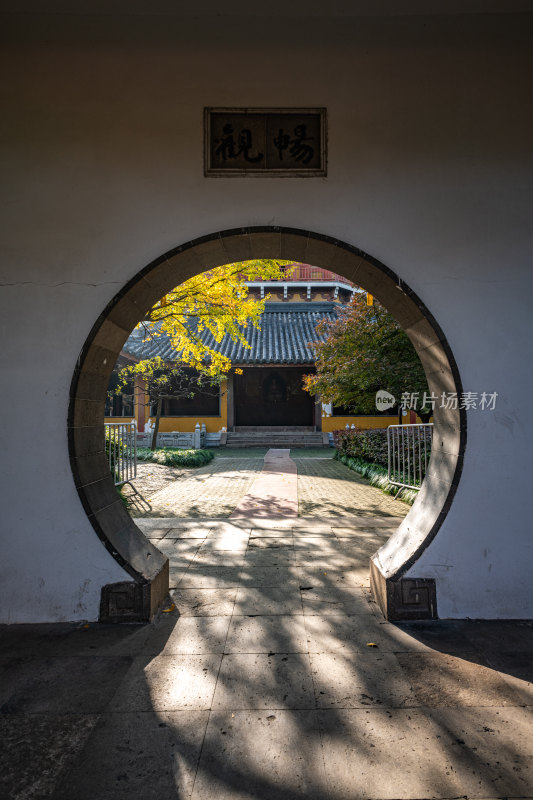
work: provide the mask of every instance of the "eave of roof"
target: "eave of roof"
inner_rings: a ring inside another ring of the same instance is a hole
[[[245,332],[245,337],[251,347],[246,348],[238,341],[233,341],[228,334],[218,344],[210,332],[205,330],[199,334],[203,344],[229,358],[234,365],[287,364],[309,364],[315,361],[315,350],[311,343],[324,340],[326,336],[316,333],[316,327],[322,319],[334,320],[336,316],[337,304],[326,302],[293,303],[289,302],[273,302],[266,304],[265,311],[261,318],[261,330],[249,325]],[[130,336],[124,346],[123,350],[137,359],[144,359],[159,356],[166,361],[179,361],[179,353],[173,348],[168,336],[164,335],[146,339],[146,333],[141,329],[136,329]]]

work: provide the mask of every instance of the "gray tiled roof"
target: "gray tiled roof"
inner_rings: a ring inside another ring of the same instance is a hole
[[[325,337],[317,334],[315,329],[319,321],[325,318],[332,320],[336,317],[337,304],[325,302],[293,302],[277,303],[267,303],[261,319],[261,331],[250,325],[244,334],[251,347],[247,349],[227,335],[218,345],[209,331],[201,332],[201,339],[209,347],[217,350],[231,359],[232,364],[289,364],[312,363],[315,358],[314,348],[309,344],[314,341],[323,341]],[[167,361],[178,360],[179,354],[172,346],[168,338],[164,335],[144,341],[146,335],[142,329],[136,329],[130,336],[124,346],[123,351],[137,358],[148,358],[158,355]]]

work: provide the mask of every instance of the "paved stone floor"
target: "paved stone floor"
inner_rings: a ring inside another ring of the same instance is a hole
[[[221,483],[217,516],[199,518],[171,513],[137,520],[148,537],[169,557],[171,593],[166,607],[151,624],[106,626],[95,624],[0,626],[0,800],[420,800],[424,798],[533,798],[533,622],[443,621],[391,625],[383,619],[369,592],[369,557],[397,527],[407,508],[366,485],[338,463],[298,455],[299,489],[308,516],[226,518],[227,507],[261,468],[263,457],[254,455],[257,467],[220,458],[234,482]],[[199,501],[206,487],[190,492],[188,508],[209,509]],[[199,487],[211,475],[221,474],[197,470]]]
[[[342,518],[242,519],[144,519],[139,523],[170,559],[172,591],[168,606],[153,624],[142,626],[59,625],[11,626],[0,629],[0,797],[12,800],[187,800],[357,800],[365,798],[533,798],[533,625],[529,622],[443,621],[397,625],[384,622],[368,590],[368,557],[392,531],[399,518],[355,516]]]
[[[362,514],[370,516],[383,515],[405,516],[409,510],[410,506],[369,485],[368,481],[340,462],[332,459],[300,456],[293,456],[298,472],[299,515],[304,516],[342,516],[356,514]]]
[[[182,517],[229,516],[251,487],[256,477],[262,470],[264,461],[262,455],[254,455],[248,458],[238,457],[220,457],[216,455],[214,460],[202,467],[196,469],[180,470],[175,480],[165,485],[154,493],[145,490],[145,480],[133,481],[142,498],[137,498],[131,512],[133,516],[165,517],[170,516]],[[143,472],[150,472],[151,464],[143,465]],[[162,468],[169,470],[173,468]]]
[[[131,510],[132,516],[165,517],[229,517],[248,493],[263,468],[266,450],[218,451],[213,461],[201,468],[188,470],[167,468],[151,464],[139,464],[139,480],[134,483],[140,493]],[[332,451],[326,449],[313,451],[291,450],[290,455],[297,467],[299,514],[305,516],[342,516],[356,514],[405,516],[410,507],[369,485],[368,481],[339,462],[332,459]],[[167,476],[175,478],[168,483]]]
[[[270,448],[264,458],[264,465],[262,470],[256,478],[249,491],[240,501],[232,513],[230,518],[247,517],[298,517],[298,477],[296,464],[290,456],[290,448]]]

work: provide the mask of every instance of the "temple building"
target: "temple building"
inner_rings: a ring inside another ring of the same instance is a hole
[[[318,402],[302,388],[303,376],[315,370],[315,351],[312,343],[325,339],[316,329],[322,319],[334,320],[340,305],[348,303],[359,289],[343,277],[325,269],[297,263],[288,279],[281,281],[248,283],[251,297],[267,298],[259,329],[249,325],[246,333],[249,349],[227,335],[217,344],[209,330],[201,334],[203,342],[231,359],[232,368],[218,394],[196,392],[193,398],[171,398],[163,400],[160,433],[193,431],[197,422],[210,434],[220,434],[220,442],[233,446],[270,443],[273,435],[281,442],[295,445],[320,446],[329,444],[331,431],[348,425],[367,428],[384,427],[397,421],[397,413],[369,415],[359,415]],[[151,429],[154,423],[154,413],[139,384],[130,386],[122,395],[110,395],[106,410],[106,422],[136,418],[139,433]],[[144,329],[136,328],[128,339],[117,363],[118,368],[129,362],[159,356],[169,363],[180,358],[165,334],[147,340]],[[109,386],[112,391],[116,385],[116,375]],[[216,443],[216,437],[210,436],[211,442]]]

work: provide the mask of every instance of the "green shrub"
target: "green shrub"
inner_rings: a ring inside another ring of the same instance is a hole
[[[190,449],[186,450],[171,448],[159,448],[154,451],[148,448],[137,448],[137,457],[138,461],[152,462],[167,466],[175,466],[198,467],[208,463],[214,458],[214,453],[209,450],[197,449],[199,450]]]
[[[361,460],[388,469],[388,454],[387,429],[370,429],[366,430],[354,429],[334,431],[334,441],[337,452],[344,456]],[[431,442],[416,430],[414,434],[414,446],[417,450],[417,444],[421,445],[422,451],[426,450],[428,462],[431,454]],[[406,437],[403,444],[405,461],[412,457],[413,439]],[[402,438],[396,445],[402,447]]]
[[[354,429],[340,430],[334,431],[334,442],[336,450],[342,455],[359,459],[375,464],[387,467],[388,461],[387,433],[386,429],[370,429],[366,430]]]
[[[125,449],[125,445],[122,440],[111,438],[106,432],[105,441],[105,450],[108,461],[110,467],[110,471],[115,481],[118,476],[118,471],[116,465],[117,459],[120,459],[123,451]]]
[[[382,465],[368,462],[358,458],[352,457],[342,454],[337,450],[334,455],[335,459],[340,461],[354,471],[369,480],[370,484],[388,494],[393,496],[397,499],[412,505],[419,491],[403,488],[389,483],[387,470]]]

